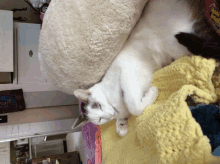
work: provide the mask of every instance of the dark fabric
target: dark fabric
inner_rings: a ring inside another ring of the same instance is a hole
[[[25,110],[26,106],[25,108],[25,103],[23,95],[23,90],[21,89],[17,89],[19,90],[10,90],[0,91],[0,114],[7,113],[15,112]]]
[[[197,108],[191,110],[192,114],[195,119],[200,125],[202,129],[204,135],[205,135],[209,138],[212,149],[212,153],[219,145],[220,147],[220,120],[219,107],[212,105],[207,105],[203,106],[200,106]]]

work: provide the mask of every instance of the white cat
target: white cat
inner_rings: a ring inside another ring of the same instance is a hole
[[[111,65],[108,69],[102,81],[87,90],[78,89],[74,93],[77,98],[82,101],[82,113],[79,118],[75,123],[73,127],[77,128],[87,122],[91,122],[97,125],[101,125],[110,121],[116,118],[116,131],[121,136],[125,136],[128,131],[127,121],[130,114],[138,116],[143,112],[145,108],[154,103],[158,93],[158,89],[152,85],[152,79],[154,71],[168,64],[184,55],[188,54],[189,52],[183,45],[179,44],[174,35],[180,32],[184,32],[193,33],[193,26],[195,22],[193,18],[193,13],[190,7],[196,4],[187,0],[150,0],[144,8],[143,13],[126,42],[122,49]]]

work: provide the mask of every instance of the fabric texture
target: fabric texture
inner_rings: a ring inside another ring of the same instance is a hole
[[[219,107],[212,105],[207,105],[203,106],[200,106],[196,108],[191,110],[193,116],[197,122],[198,122],[202,129],[203,134],[205,135],[209,138],[212,150],[212,153],[219,145],[220,147],[220,118]]]
[[[108,164],[129,164],[133,163],[160,164],[203,164],[220,163],[220,158],[212,155],[209,139],[204,135],[200,126],[193,117],[189,108],[185,100],[187,96],[194,94],[196,101],[206,103],[215,102],[217,98],[211,79],[216,63],[213,59],[207,59],[197,56],[184,56],[171,64],[155,72],[153,79],[153,85],[159,88],[159,94],[155,103],[145,109],[143,113],[139,117],[133,116],[128,120],[129,133],[125,137],[121,137],[116,133],[115,124],[115,120],[101,126],[102,158],[103,163]]]
[[[126,40],[141,14],[147,0],[140,0],[136,1],[132,0],[125,0],[121,1],[115,0],[61,0],[52,0],[45,14],[41,31],[40,36],[38,53],[42,71],[46,74],[48,81],[56,86],[59,90],[73,95],[74,90],[81,88],[86,89],[90,87],[99,81],[100,81],[105,72],[121,49]]]

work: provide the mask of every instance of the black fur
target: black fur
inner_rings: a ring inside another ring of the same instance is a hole
[[[185,33],[181,32],[181,33],[175,35],[175,37],[178,41],[178,42],[186,47],[187,47],[188,50],[192,53],[196,55],[200,54],[202,53],[203,45],[204,41],[199,37],[196,36],[196,35],[189,33]]]
[[[220,60],[220,43],[215,42],[217,43],[208,42],[202,39],[194,34],[190,33],[186,33],[182,32],[180,33],[175,35],[175,37],[178,41],[178,42],[186,47],[191,53],[195,55],[199,55],[206,58],[211,58],[215,59]]]
[[[87,115],[87,111],[85,107],[86,107],[86,105],[83,101],[81,104],[81,111],[84,118],[87,119],[88,118]]]
[[[220,9],[220,0],[215,0],[216,7],[219,11]]]

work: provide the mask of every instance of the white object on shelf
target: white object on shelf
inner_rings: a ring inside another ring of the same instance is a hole
[[[66,137],[67,147],[67,151],[70,152],[76,151],[80,151],[80,149],[82,142],[81,143],[82,137],[82,132],[75,132],[73,133],[68,133]]]
[[[45,3],[47,3],[51,1],[52,0],[30,0],[30,1],[33,6],[33,7],[38,8],[39,8]]]
[[[13,67],[13,13],[12,11],[0,10],[0,72],[13,72],[14,68]]]
[[[14,22],[12,28],[12,36],[11,40],[12,44],[12,60],[13,58],[13,46],[14,48],[14,71],[13,84],[0,84],[0,90],[7,90],[20,89],[22,88],[24,92],[29,92],[52,91],[56,91],[57,89],[56,87],[46,82],[46,77],[41,73],[40,68],[37,51],[38,51],[38,41],[40,33],[40,25],[38,24],[24,23]],[[31,57],[29,56],[29,52],[32,48],[33,56]],[[0,66],[2,61],[2,55],[0,52]],[[13,40],[13,34],[14,36],[14,43]],[[0,73],[1,71],[1,65],[0,67]],[[12,62],[12,67],[13,65],[13,60]],[[1,23],[0,26],[1,28]],[[1,50],[1,45],[0,48]]]
[[[18,64],[18,84],[27,83],[47,83],[46,78],[42,73],[40,69],[40,65],[38,57],[38,50],[40,31],[40,24],[21,23],[17,23],[17,36]]]
[[[21,139],[17,140],[17,145],[23,145],[28,144],[28,138],[24,139]]]

